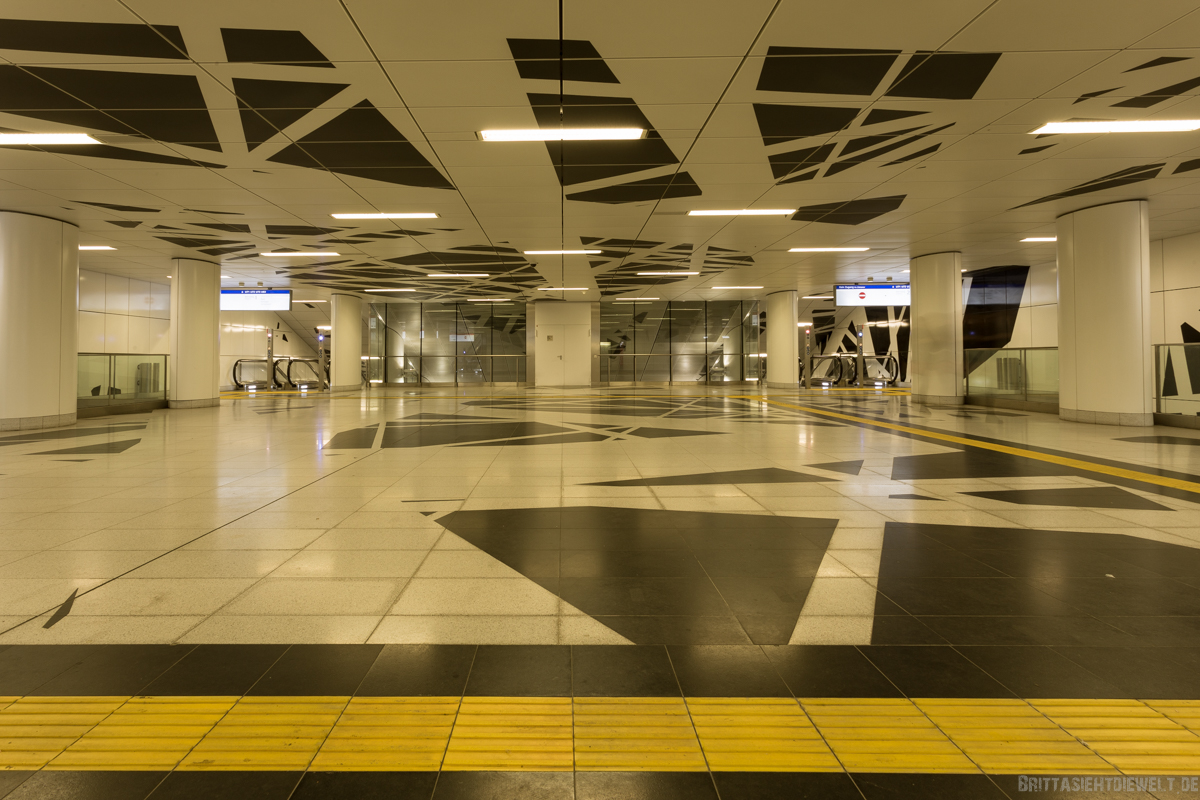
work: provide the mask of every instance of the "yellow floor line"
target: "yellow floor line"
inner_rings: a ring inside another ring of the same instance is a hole
[[[1200,700],[1092,700],[788,698],[336,697],[195,697],[0,697],[0,770],[137,770],[242,771],[315,769],[325,771],[731,771],[1040,774],[1194,774],[1200,761]]]
[[[1033,459],[1078,469],[1085,470],[1191,492],[1200,493],[1200,483],[1168,477],[1061,456],[1029,450],[1014,446],[982,441],[940,432],[909,427],[904,425],[827,410],[795,405],[763,397],[758,399],[775,406],[802,411],[830,418],[869,425],[878,428],[912,434],[931,439]]]

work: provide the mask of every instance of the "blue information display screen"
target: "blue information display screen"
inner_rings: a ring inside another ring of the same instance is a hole
[[[290,311],[292,293],[290,289],[221,289],[220,309],[224,311],[245,310]]]
[[[835,302],[837,306],[910,306],[911,296],[910,284],[906,283],[880,284],[871,283],[859,285],[835,285]]]

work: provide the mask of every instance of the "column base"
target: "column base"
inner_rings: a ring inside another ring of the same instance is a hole
[[[799,390],[801,387],[798,380],[792,383],[784,382],[774,382],[768,381],[764,383],[767,388],[780,389],[790,389]]]
[[[77,416],[75,412],[65,414],[31,417],[0,419],[0,431],[34,430],[48,428],[62,427],[76,424]]]
[[[1154,414],[1150,412],[1143,413],[1100,412],[1059,407],[1059,415],[1062,420],[1082,423],[1131,427],[1152,427],[1154,423]]]
[[[190,409],[197,408],[216,407],[220,405],[220,397],[212,398],[188,400],[169,400],[168,407],[172,409]]]
[[[949,396],[923,395],[913,394],[910,398],[911,403],[926,405],[941,406],[952,406],[964,404],[964,396]]]
[[[362,383],[359,384],[331,386],[328,391],[335,392],[359,391],[362,387]]]

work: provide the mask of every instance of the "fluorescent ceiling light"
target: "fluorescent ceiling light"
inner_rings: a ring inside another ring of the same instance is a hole
[[[715,286],[709,288],[716,290],[724,290],[747,289],[762,289],[762,286]]]
[[[511,303],[512,301],[507,298],[469,298],[467,302],[498,302]]]
[[[812,326],[812,322],[798,322],[797,325],[799,327],[810,327]]]
[[[656,297],[639,297],[637,298],[633,298],[617,300],[611,301],[614,303],[629,303],[643,301],[655,301],[660,299]]]
[[[1040,128],[1030,132],[1034,134],[1109,133],[1132,132],[1170,132],[1193,131],[1200,129],[1200,120],[1139,120],[1135,121],[1072,121],[1047,123]]]
[[[640,272],[636,274],[639,276],[670,276],[674,275],[687,276],[700,274],[699,272],[693,271],[652,271],[648,272]]]
[[[588,287],[547,287],[545,288],[538,288],[538,291],[589,291]]]
[[[596,254],[602,253],[602,250],[527,250],[522,253],[526,255],[573,255]]]
[[[60,145],[83,144],[102,144],[97,140],[85,133],[0,133],[0,145]]]
[[[77,250],[84,251],[111,251],[117,249],[110,246],[94,245],[80,245]]]
[[[323,326],[316,326],[314,327],[318,330],[331,330],[331,326],[327,325]]]
[[[362,291],[372,293],[397,292],[413,292],[417,289],[409,288],[395,288],[393,289],[367,289]]]
[[[829,296],[803,296],[802,299],[819,300],[831,300],[835,298]]]
[[[478,278],[489,277],[489,274],[485,273],[461,273],[457,274],[429,274],[425,277],[436,278]]]
[[[440,217],[437,213],[429,212],[406,212],[404,213],[364,213],[358,214],[354,213],[336,214],[330,214],[332,218],[343,220],[368,219],[435,219]]]
[[[741,209],[737,210],[692,210],[688,212],[688,216],[761,216],[790,215],[796,212],[796,209]]]
[[[867,251],[871,248],[863,247],[826,247],[824,248],[792,248],[787,251],[797,253],[804,252],[862,252]]]
[[[634,140],[644,138],[645,128],[561,128],[554,129],[481,130],[479,135],[483,141],[496,142],[567,141],[594,140]]]
[[[320,251],[316,252],[260,252],[258,256],[273,257],[316,257],[337,256],[341,253],[329,251]]]
[[[324,300],[295,300],[292,302],[308,303],[312,304],[319,303],[324,303],[329,302]]]
[[[1025,243],[1052,242],[1056,242],[1058,237],[1028,237],[1019,241]]]

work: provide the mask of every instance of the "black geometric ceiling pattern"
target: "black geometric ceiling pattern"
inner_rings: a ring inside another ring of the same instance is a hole
[[[751,256],[715,246],[695,246],[685,243],[668,246],[662,242],[621,239],[604,239],[596,237],[581,237],[581,245],[602,251],[589,257],[589,262],[602,296],[620,295],[640,288],[657,285],[663,286],[688,280],[694,277],[711,277],[730,269],[755,263]],[[671,275],[672,272],[696,272],[700,275]],[[656,275],[638,274],[648,272],[669,273]]]
[[[144,143],[165,142],[221,153],[223,149],[197,75],[121,71],[91,64],[84,68],[0,65],[0,112],[141,139]],[[281,141],[278,151],[265,157],[267,161],[366,178],[391,184],[444,189],[455,188],[369,100],[362,99],[329,122],[291,142]],[[35,51],[180,59],[189,57],[177,26],[149,26],[102,23],[0,20],[0,45]],[[233,79],[246,145],[255,150],[352,85],[283,80]],[[221,37],[229,63],[335,68],[300,30],[221,28]],[[35,148],[46,152],[187,166],[224,167],[220,162],[200,161],[106,144],[98,146],[54,145]]]
[[[754,103],[754,110],[773,176],[783,185],[832,176],[849,169],[893,155],[881,168],[904,164],[937,152],[943,143],[925,140],[956,125],[942,106],[936,110],[867,108],[869,101],[862,106],[802,104],[793,105],[776,102]],[[885,85],[885,79],[903,57],[901,51],[770,46],[756,88],[761,92],[849,96],[874,99],[893,98],[972,100],[999,61],[1001,53],[916,52],[907,57],[895,78]],[[775,146],[799,140],[808,140],[803,147],[780,150]],[[899,127],[877,129],[894,121],[909,119]],[[910,117],[925,117],[913,125]]]

